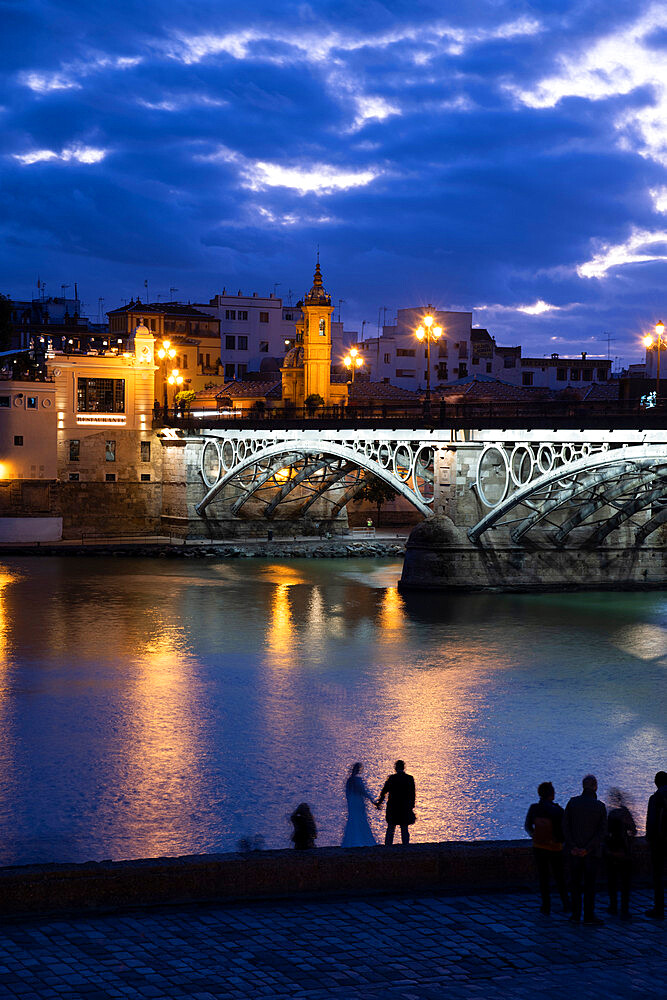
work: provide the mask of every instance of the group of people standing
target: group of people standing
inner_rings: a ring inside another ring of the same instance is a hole
[[[564,809],[556,804],[554,787],[550,781],[538,785],[539,801],[529,807],[524,826],[532,838],[541,896],[541,912],[547,916],[551,911],[550,881],[553,876],[565,912],[570,912],[570,922],[580,923],[583,902],[583,924],[596,925],[604,924],[595,914],[595,892],[599,865],[603,857],[606,862],[610,914],[618,914],[620,893],[620,919],[630,920],[631,844],[637,832],[636,823],[619,789],[610,789],[609,810],[597,797],[597,779],[591,773],[582,779],[582,794],[571,798]],[[654,892],[654,905],[645,915],[658,920],[664,919],[664,892],[663,873],[667,851],[667,772],[659,771],[655,777],[656,791],[649,799],[646,823],[646,836],[649,844]],[[565,865],[566,857],[569,865],[571,901],[567,891]]]
[[[397,827],[400,827],[402,844],[407,845],[410,841],[410,826],[416,822],[414,810],[416,795],[414,778],[405,771],[404,760],[396,760],[393,773],[387,778],[378,798],[374,799],[367,788],[361,774],[363,767],[362,762],[356,762],[352,765],[345,787],[348,814],[342,842],[342,847],[358,847],[375,846],[376,842],[368,820],[366,804],[368,800],[379,810],[387,797],[385,846],[392,845]],[[307,803],[301,803],[290,817],[293,827],[292,840],[296,849],[308,849],[314,847],[317,834],[315,820]]]
[[[555,791],[552,782],[543,782],[538,787],[539,801],[531,805],[525,818],[525,828],[532,838],[541,896],[541,913],[551,914],[551,880],[553,876],[563,907],[571,922],[597,925],[604,923],[595,914],[595,892],[599,865],[602,860],[606,862],[609,903],[608,911],[626,920],[631,919],[630,904],[632,841],[637,832],[636,823],[619,789],[611,788],[609,795],[609,810],[597,797],[597,779],[591,773],[582,779],[582,793],[570,799],[564,809],[555,802]],[[342,847],[364,847],[377,845],[367,817],[367,801],[379,810],[387,797],[385,846],[393,844],[396,828],[400,828],[402,845],[410,843],[410,827],[416,820],[414,811],[416,795],[414,778],[406,772],[404,760],[397,760],[377,799],[371,795],[362,777],[362,764],[357,762],[352,765],[345,787],[347,818],[342,841]],[[667,772],[659,771],[655,777],[656,792],[649,798],[646,821],[646,836],[649,845],[655,903],[646,915],[657,920],[664,920],[664,890],[663,873],[667,856]],[[296,849],[314,848],[317,835],[316,824],[308,803],[301,803],[290,817],[293,825],[292,840]],[[566,858],[568,863],[570,886],[569,894],[566,879]]]

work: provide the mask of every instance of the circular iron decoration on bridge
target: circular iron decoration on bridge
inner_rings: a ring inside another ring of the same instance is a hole
[[[202,451],[201,458],[200,469],[203,480],[208,489],[213,487],[220,477],[222,470],[222,461],[218,442],[216,438],[207,440]]]
[[[402,482],[406,482],[410,479],[412,468],[413,457],[411,451],[407,445],[401,444],[395,449],[393,464],[393,471],[397,478]]]
[[[533,475],[535,460],[532,450],[526,445],[520,444],[513,448],[509,462],[509,468],[511,479],[515,486],[519,488],[529,483]]]
[[[221,458],[222,467],[226,473],[228,471],[234,466],[236,459],[236,455],[235,444],[231,441],[225,440],[222,446]]]
[[[503,449],[495,445],[487,445],[481,453],[477,468],[476,479],[476,487],[478,495],[484,504],[489,507],[495,507],[503,501],[506,495],[510,480],[510,471],[506,454]]]
[[[434,495],[434,450],[432,446],[422,445],[415,456],[413,474],[413,482],[415,491],[425,504],[433,503]]]

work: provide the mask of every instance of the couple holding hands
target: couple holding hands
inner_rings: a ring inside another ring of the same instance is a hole
[[[357,847],[374,846],[376,842],[366,814],[366,800],[371,801],[379,810],[387,796],[385,845],[392,845],[396,826],[400,827],[402,844],[407,845],[410,839],[409,828],[416,820],[414,812],[415,798],[415,785],[414,778],[405,772],[405,762],[398,759],[394,765],[395,771],[386,780],[377,800],[373,799],[361,776],[362,766],[360,762],[353,764],[345,787],[348,811],[348,815],[342,843],[342,847]]]

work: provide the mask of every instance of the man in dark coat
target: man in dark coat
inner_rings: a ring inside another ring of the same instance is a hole
[[[568,912],[570,908],[565,882],[563,860],[563,832],[562,827],[563,809],[555,803],[555,792],[552,782],[542,782],[538,787],[539,802],[530,805],[525,822],[525,830],[532,838],[541,896],[541,911],[545,916],[551,913],[550,884],[550,873],[552,872],[561,898],[564,912]]]
[[[586,775],[582,781],[583,791],[581,795],[570,799],[565,809],[563,819],[563,830],[566,846],[566,851],[570,860],[572,903],[571,921],[577,923],[581,918],[583,886],[583,915],[585,924],[600,925],[604,922],[595,917],[594,908],[597,867],[606,834],[607,820],[605,805],[597,799],[597,781],[594,775]]]
[[[385,837],[385,845],[390,846],[393,842],[396,825],[400,826],[402,845],[410,844],[409,825],[415,822],[414,809],[416,795],[414,778],[405,772],[405,762],[399,759],[395,764],[395,773],[388,777],[383,787],[379,798],[375,806],[380,809],[385,797],[388,796],[386,812],[387,831]]]
[[[663,875],[667,853],[667,772],[659,771],[655,777],[655,783],[658,790],[649,797],[646,824],[646,837],[649,845],[653,880],[654,896],[654,907],[647,912],[647,916],[659,920],[664,920],[664,886]]]

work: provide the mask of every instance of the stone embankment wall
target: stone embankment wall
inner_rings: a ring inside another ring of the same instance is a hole
[[[0,869],[0,893],[3,915],[23,915],[166,904],[330,895],[367,896],[373,893],[418,892],[467,893],[537,889],[530,841],[513,841],[448,843],[350,849],[321,848],[310,851],[281,850],[116,862],[38,865]],[[634,846],[634,884],[648,884],[650,867],[647,844],[642,838]],[[605,874],[600,864],[601,880]]]
[[[258,544],[228,543],[214,542],[201,544],[149,542],[143,543],[126,543],[110,541],[106,543],[84,544],[45,543],[37,545],[24,545],[0,546],[0,555],[31,555],[136,557],[206,559],[268,558],[272,559],[313,558],[398,558],[404,555],[404,542],[378,541],[352,541],[328,540],[317,543],[307,540],[291,541],[279,540]]]

